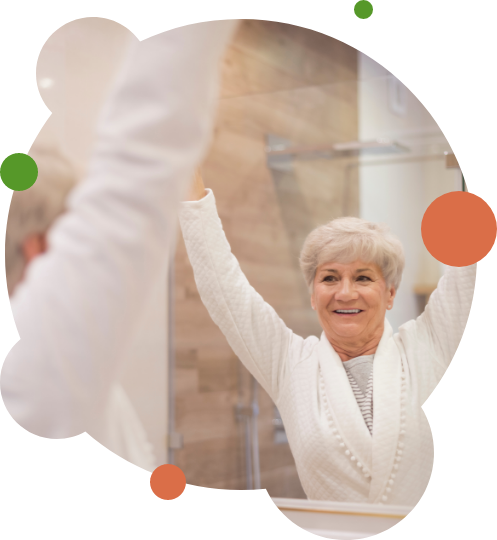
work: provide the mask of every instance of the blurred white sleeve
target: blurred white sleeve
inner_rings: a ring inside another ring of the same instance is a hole
[[[56,224],[50,234],[48,252],[33,262],[11,301],[20,338],[7,357],[2,371],[1,388],[5,405],[15,420],[31,432],[51,438],[72,436],[87,430],[99,416],[119,370],[119,365],[151,293],[151,285],[166,271],[170,247],[176,231],[177,206],[185,193],[195,168],[205,153],[212,127],[217,95],[219,62],[236,25],[235,21],[221,21],[189,26],[164,33],[136,44],[103,112],[98,130],[95,151],[87,178],[70,199],[68,212]]]
[[[455,354],[464,332],[471,309],[476,277],[476,264],[468,267],[447,267],[445,273],[440,280],[436,289],[431,295],[424,312],[417,319],[408,322],[399,328],[399,336],[406,351],[410,366],[411,376],[417,381],[416,386],[420,402],[424,403],[443,376]]]

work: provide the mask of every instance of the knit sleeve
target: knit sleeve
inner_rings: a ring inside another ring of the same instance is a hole
[[[304,340],[292,332],[279,317],[275,311],[252,287],[243,273],[237,260],[232,253],[217,212],[214,195],[209,189],[208,194],[199,201],[184,203],[180,213],[180,222],[187,250],[200,296],[211,317],[221,330],[235,353],[247,368],[276,402],[288,367],[286,362],[290,348],[301,347]]]
[[[476,265],[461,268],[449,267],[446,273],[440,280],[436,289],[432,294],[424,312],[415,320],[405,324],[399,330],[399,334],[405,346],[411,369],[417,372],[422,401],[426,399],[439,381],[445,372],[455,354],[461,340],[469,315],[473,297],[476,275]]]
[[[236,25],[228,20],[206,24],[185,26],[135,43],[104,107],[98,124],[96,144],[86,179],[76,188],[68,203],[68,211],[54,225],[48,237],[48,251],[31,263],[12,300],[12,308],[20,338],[5,360],[1,376],[1,393],[9,413],[24,428],[40,436],[55,438],[74,436],[90,429],[101,417],[129,346],[159,282],[167,270],[169,250],[176,231],[177,209],[195,169],[205,153],[211,133],[218,93],[219,64]]]

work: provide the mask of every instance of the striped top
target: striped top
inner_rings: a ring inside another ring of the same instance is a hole
[[[355,397],[365,422],[371,435],[373,430],[373,363],[374,355],[356,357],[347,361],[342,362],[346,372]]]

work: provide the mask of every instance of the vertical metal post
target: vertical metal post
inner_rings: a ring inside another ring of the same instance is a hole
[[[168,272],[168,327],[167,331],[168,347],[168,433],[167,437],[168,453],[168,463],[175,464],[175,450],[183,449],[183,438],[182,434],[176,432],[175,415],[175,332],[175,264],[176,242],[172,241],[170,249],[170,256]]]
[[[175,256],[174,258],[175,249],[172,249],[172,254],[170,258],[167,280],[168,280],[168,296],[167,300],[168,304],[167,344],[168,356],[168,382],[167,386],[168,390],[168,394],[167,398],[168,402],[167,461],[170,464],[174,464],[175,452],[175,448],[179,446],[176,441],[171,440],[175,432],[175,354],[174,331],[174,302],[175,298],[174,293],[175,277],[174,266]]]
[[[250,421],[251,421],[252,441],[252,451],[253,473],[253,489],[261,489],[260,471],[259,452],[258,429],[258,423],[257,421],[259,413],[258,398],[258,392],[259,386],[257,380],[252,376],[252,415]]]
[[[250,418],[246,415],[244,419],[245,427],[245,451],[246,473],[246,489],[250,490],[253,489],[253,470],[252,466],[251,443],[250,445],[251,437],[251,429]]]
[[[243,403],[241,393],[239,393],[239,399],[237,404],[235,407],[235,416],[236,420],[240,425],[242,429],[244,442],[245,474],[246,472],[246,489],[253,489],[253,472],[252,463],[251,440],[251,416],[248,410],[248,407],[245,407]]]

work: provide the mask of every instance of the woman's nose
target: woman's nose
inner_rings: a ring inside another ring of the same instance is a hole
[[[335,298],[338,300],[346,302],[352,300],[357,299],[358,296],[353,283],[347,279],[341,279],[338,290],[336,291]]]

